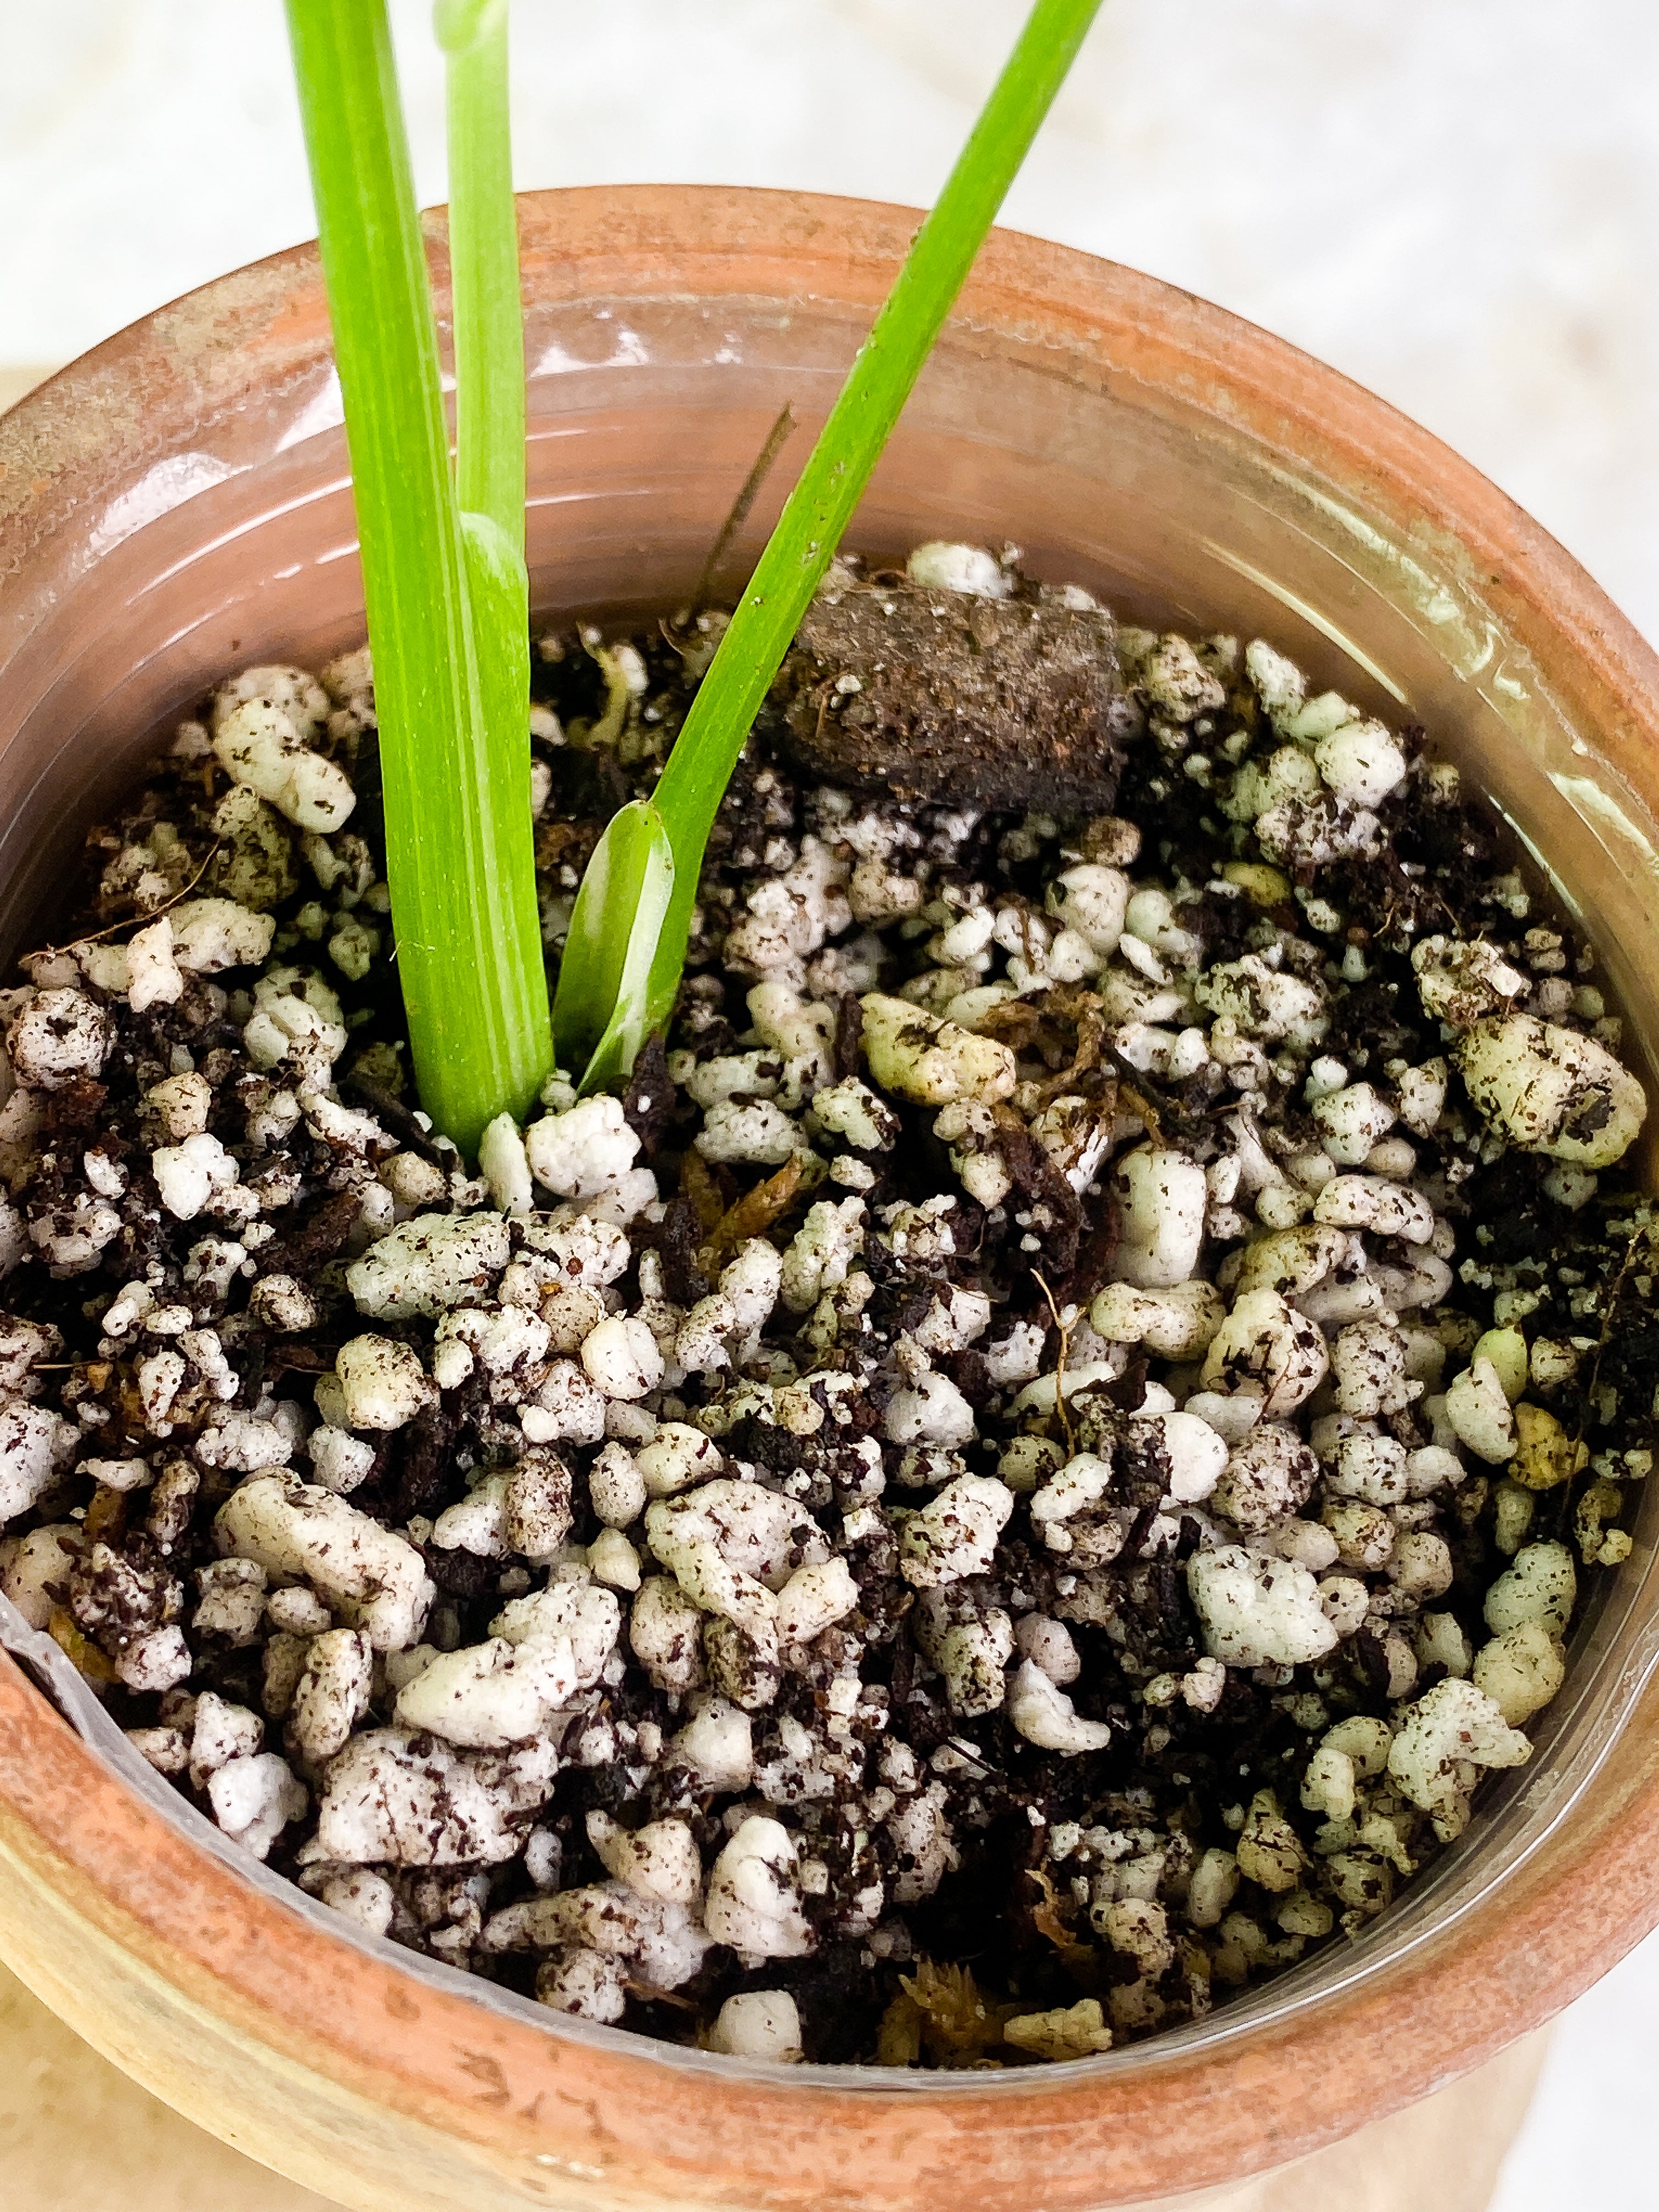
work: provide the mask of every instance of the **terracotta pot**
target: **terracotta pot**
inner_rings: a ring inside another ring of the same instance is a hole
[[[348,1932],[322,1908],[249,1871],[167,1788],[82,1740],[15,1666],[0,1661],[0,1952],[75,2027],[194,2119],[353,2207],[682,2206],[929,2212],[1083,2209],[1177,2196],[1289,2160],[1471,2069],[1571,2000],[1659,1917],[1659,1692],[1649,1686],[1659,1624],[1648,1514],[1632,1560],[1598,1601],[1530,1768],[1490,1798],[1468,1836],[1372,1930],[1198,2026],[1098,2061],[1038,2071],[924,2077],[740,2066],[568,2021]],[[1267,634],[1370,708],[1430,724],[1488,788],[1590,918],[1636,1031],[1654,1038],[1659,965],[1659,666],[1627,624],[1545,533],[1437,443],[1336,375],[1227,315],[1124,269],[1006,234],[992,240],[877,479],[854,536],[878,551],[939,534],[1015,539],[1039,574],[1089,583],[1131,611]],[[112,339],[0,423],[0,944],[15,950],[56,866],[88,817],[140,761],[149,733],[213,677],[250,659],[325,653],[359,634],[361,599],[316,257],[305,248],[225,279]],[[531,560],[542,605],[663,607],[684,592],[780,403],[814,425],[899,260],[915,218],[900,209],[762,193],[640,188],[538,195],[522,203],[531,396]]]

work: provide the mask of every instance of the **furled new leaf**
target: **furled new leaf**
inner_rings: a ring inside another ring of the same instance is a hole
[[[583,1070],[580,1087],[584,1093],[623,1079],[660,1013],[649,995],[653,963],[673,889],[675,865],[669,832],[653,804],[636,800],[620,809],[606,825],[582,878],[562,960],[553,1008],[554,1045],[560,1066]]]

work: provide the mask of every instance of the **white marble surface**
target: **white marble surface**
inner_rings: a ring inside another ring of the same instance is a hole
[[[1108,6],[1006,211],[1010,223],[1141,265],[1267,325],[1340,367],[1447,438],[1557,532],[1650,636],[1659,637],[1659,142],[1652,125],[1659,13],[1632,0],[1117,0]],[[55,0],[48,9],[7,9],[0,121],[0,373],[58,362],[176,292],[308,233],[312,225],[277,0]],[[517,0],[515,125],[521,185],[646,179],[787,185],[925,203],[933,194],[1024,10],[1008,0],[616,0],[574,11],[557,0]],[[1646,2074],[1659,2025],[1659,1948],[1650,1943],[1577,2007],[1561,2030],[1540,2100],[1492,2212],[1540,2212],[1563,2200],[1647,2202]],[[421,0],[395,0],[422,196],[442,197],[441,94]]]
[[[1651,2132],[1654,2057],[1659,2048],[1659,1937],[1652,1936],[1571,2009],[1558,2027],[1534,2101],[1504,2165],[1489,2212],[1559,2212],[1567,2206],[1640,2209],[1655,2202],[1656,2185]]]

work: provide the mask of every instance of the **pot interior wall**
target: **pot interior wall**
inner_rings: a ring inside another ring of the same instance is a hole
[[[1124,612],[1158,622],[1266,635],[1329,684],[1391,720],[1422,721],[1492,795],[1589,925],[1633,1037],[1659,1039],[1659,830],[1492,615],[1462,550],[1357,509],[1195,404],[1189,417],[1146,404],[1128,372],[1102,385],[1034,347],[959,329],[935,356],[849,538],[861,550],[897,556],[929,536],[1016,542],[1039,575],[1086,584]],[[32,630],[10,662],[0,749],[0,951],[40,941],[44,905],[82,830],[136,773],[157,731],[221,674],[262,658],[320,659],[362,636],[361,590],[337,396],[328,372],[315,369],[253,415],[230,413],[203,431],[197,449],[149,462],[98,520],[87,552],[46,578]],[[788,400],[799,424],[721,580],[738,585],[836,388],[861,326],[833,306],[672,301],[542,307],[531,312],[531,559],[535,603],[548,612],[656,613],[683,602],[774,416]],[[1605,1720],[1638,1688],[1652,1655],[1629,1634],[1654,1548],[1650,1512],[1634,1558],[1580,1635],[1577,1664],[1528,1771],[1492,1800],[1464,1842],[1367,1936],[1185,2035],[1228,2033],[1351,1975],[1474,1899],[1567,1811],[1605,1747]]]

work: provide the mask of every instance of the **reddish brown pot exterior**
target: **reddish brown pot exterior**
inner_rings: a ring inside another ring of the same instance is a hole
[[[1066,2069],[918,2079],[744,2069],[474,2002],[461,1978],[419,1980],[393,1948],[352,1943],[298,1905],[262,1893],[92,1753],[10,1661],[0,1661],[0,1952],[72,2025],[196,2120],[352,2206],[664,2205],[863,2212],[1065,2212],[1177,2197],[1288,2160],[1462,2074],[1564,2006],[1659,1919],[1659,1753],[1650,1527],[1632,1564],[1580,1639],[1572,1683],[1525,1788],[1501,1802],[1422,1894],[1367,1940],[1199,2032]],[[1659,952],[1659,665],[1630,627],[1554,544],[1476,473],[1377,401],[1258,331],[1133,272],[1017,236],[990,242],[853,536],[880,548],[951,527],[1018,538],[1043,574],[1076,575],[1151,610],[1261,627],[1370,704],[1443,727],[1585,905],[1638,1030],[1651,1038]],[[361,617],[337,437],[328,429],[326,314],[313,252],[304,248],[226,279],[100,347],[0,422],[0,921],[12,947],[58,853],[138,756],[144,732],[235,658],[342,643]],[[686,584],[781,396],[811,423],[890,277],[915,221],[905,210],[763,193],[645,188],[531,196],[521,205],[532,393],[532,558],[545,605],[660,603]]]

